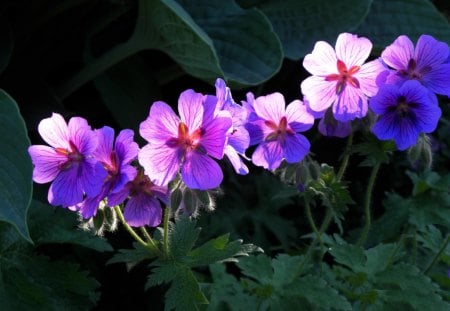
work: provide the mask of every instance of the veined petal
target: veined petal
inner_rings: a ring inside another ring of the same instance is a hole
[[[281,118],[285,116],[285,103],[284,96],[280,93],[276,92],[265,96],[261,96],[255,99],[254,107],[256,114],[260,117],[265,120],[272,121],[278,124]]]
[[[366,96],[362,94],[361,90],[351,86],[347,86],[340,95],[337,101],[333,106],[333,114],[335,118],[339,121],[344,122],[352,120],[356,118],[363,118],[367,113],[368,106]]]
[[[362,65],[360,69],[354,76],[359,82],[360,87],[362,91],[366,96],[371,97],[375,95],[378,91],[379,87],[385,83],[386,77],[389,72],[380,60],[377,59]]]
[[[153,183],[163,186],[167,185],[170,181],[174,179],[179,169],[181,162],[181,157],[180,150],[175,148],[171,148],[166,145],[158,145],[156,146],[148,144],[139,151],[138,160],[142,167],[144,167],[146,175],[148,175]]]
[[[283,146],[286,162],[291,163],[296,163],[301,161],[308,153],[310,149],[310,144],[308,140],[303,135],[299,134],[295,134],[293,135],[286,135]]]
[[[137,169],[133,166],[129,165],[125,165],[121,167],[120,173],[116,178],[114,182],[114,184],[111,190],[111,193],[119,192],[127,183],[131,181],[135,178],[137,174]]]
[[[134,131],[126,129],[120,132],[116,139],[115,146],[115,150],[118,157],[122,165],[127,164],[134,160],[137,156],[139,151],[139,146],[134,140]]]
[[[370,40],[364,37],[359,37],[355,35],[348,33],[343,33],[338,36],[336,43],[336,52],[337,58],[344,62],[348,69],[354,66],[362,66],[366,60],[369,56],[372,48],[372,44]]]
[[[80,163],[77,177],[81,185],[82,189],[88,197],[92,197],[99,194],[105,181],[107,176],[107,172],[101,163],[93,159],[87,159]]]
[[[165,142],[169,138],[178,136],[178,128],[180,121],[178,117],[174,112],[170,106],[163,102],[159,101],[158,102],[154,102],[150,109],[150,113],[146,120],[141,122],[139,132],[141,136],[145,139],[150,142],[158,141],[159,142]]]
[[[375,96],[370,99],[369,103],[371,110],[377,114],[382,115],[388,112],[389,108],[392,106],[396,106],[399,94],[399,87],[395,85],[387,84],[380,88],[378,92]]]
[[[335,120],[333,121],[335,122],[327,122],[326,118],[322,118],[320,121],[318,126],[319,132],[325,136],[332,136],[342,138],[349,136],[352,131],[351,123],[350,121],[346,122],[342,122]]]
[[[92,155],[96,148],[98,144],[98,140],[97,136],[88,124],[84,118],[76,117],[72,117],[69,121],[68,126],[69,134],[69,138],[71,142],[75,145],[80,153],[84,155]]]
[[[381,54],[381,57],[386,64],[394,69],[399,70],[406,69],[410,60],[414,57],[414,46],[411,40],[405,35],[401,35],[390,45],[385,48]]]
[[[94,156],[98,161],[106,163],[109,165],[111,164],[111,154],[113,149],[114,135],[114,129],[107,126],[102,127],[102,128],[95,130],[98,138],[98,144],[96,149],[94,153]]]
[[[30,155],[34,166],[33,173],[33,180],[37,183],[46,183],[54,180],[60,171],[63,164],[67,162],[68,160],[67,156],[56,153],[54,149],[50,147],[42,145],[32,145],[27,149]]]
[[[307,54],[304,58],[303,63],[303,67],[309,72],[313,75],[323,76],[335,73],[337,73],[337,66],[336,68],[337,60],[336,53],[332,46],[326,42],[322,41],[318,41],[315,45],[313,50],[311,54]]]
[[[185,160],[181,168],[181,173],[182,179],[186,186],[192,189],[196,189],[203,190],[211,189],[219,187],[221,183],[223,178],[223,174],[221,169],[219,165],[212,159],[208,156],[194,151],[186,154]]]
[[[193,90],[186,90],[180,94],[178,102],[178,112],[179,110],[181,120],[185,123],[191,133],[197,129],[200,128],[203,122],[204,106],[203,108],[204,98],[202,94],[194,92]]]
[[[305,79],[301,84],[301,90],[304,96],[308,98],[309,103],[309,107],[313,110],[318,112],[323,111],[330,107],[337,99],[336,90],[336,81],[326,81],[324,77],[312,76]]]
[[[313,126],[314,122],[314,116],[308,112],[308,110],[305,104],[299,100],[295,100],[287,106],[286,111],[286,115],[287,121],[292,130],[296,132],[301,132],[305,131],[309,129]]]
[[[423,76],[421,80],[424,86],[434,93],[439,94],[445,95],[450,97],[450,64],[441,64],[437,68]]]
[[[233,167],[236,173],[241,175],[245,175],[249,173],[249,169],[248,168],[244,163],[242,159],[239,155],[234,148],[229,145],[227,145],[225,149],[225,154],[229,160]]]
[[[51,185],[49,189],[48,196],[48,200],[52,205],[56,206],[61,205],[65,207],[69,206],[73,206],[77,204],[82,202],[83,198],[83,187],[78,175],[79,165],[78,163],[68,169],[61,171],[57,176]]]
[[[245,127],[244,126],[240,126],[233,129],[233,133],[229,135],[228,141],[228,145],[230,146],[234,149],[239,153],[243,154],[249,146],[250,142],[250,137],[249,133]]]
[[[418,40],[416,45],[415,54],[415,59],[417,63],[417,67],[420,71],[420,69],[429,68],[436,69],[442,64],[446,61],[449,56],[449,46],[445,43],[437,40],[429,35],[421,35]]]
[[[130,226],[135,227],[139,227],[147,225],[153,227],[158,226],[161,222],[162,214],[162,210],[160,204],[156,199],[149,195],[139,194],[129,199],[125,207],[124,212],[124,217],[126,221]]]
[[[67,124],[63,117],[57,113],[53,113],[50,118],[46,118],[41,121],[38,126],[38,131],[42,138],[51,146],[55,148],[61,147],[60,148],[69,149],[69,132]]]
[[[110,193],[107,198],[107,206],[112,207],[120,204],[124,202],[128,197],[130,193],[129,188],[126,186],[119,191],[114,193]]]
[[[209,123],[204,129],[204,133],[200,141],[201,146],[205,148],[208,155],[212,156],[218,159],[222,159],[225,146],[227,139],[227,133],[230,128],[232,124],[231,118],[227,117],[218,117]]]
[[[261,166],[267,169],[272,170],[278,168],[282,161],[284,152],[281,145],[277,140],[273,140],[275,141],[265,142],[261,143],[252,154],[252,162],[257,166]]]

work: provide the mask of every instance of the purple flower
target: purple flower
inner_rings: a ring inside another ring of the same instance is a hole
[[[218,159],[222,159],[227,139],[227,134],[232,124],[231,118],[228,113],[221,111],[216,114],[214,112],[217,102],[191,90],[186,90],[179,96],[178,109],[181,119],[177,116],[169,105],[161,101],[153,103],[148,118],[140,124],[140,134],[149,142],[139,153],[138,158],[140,163],[145,169],[146,174],[152,177],[155,184],[165,186],[181,171],[181,177],[184,183],[190,188],[204,190],[218,187],[223,179],[223,174],[220,167],[211,157]]]
[[[97,196],[86,198],[78,207],[82,216],[86,219],[96,215],[97,210],[99,203],[109,195],[120,191],[128,182],[133,180],[137,173],[137,169],[130,164],[136,158],[140,147],[134,141],[134,134],[132,130],[121,130],[114,143],[114,129],[106,126],[96,131],[99,143],[97,148],[93,155],[103,166],[107,170],[108,174],[103,185],[102,190]]]
[[[394,84],[401,84],[408,80],[416,80],[434,93],[450,96],[450,65],[448,62],[450,55],[450,49],[446,43],[438,41],[431,36],[427,35],[421,35],[418,40],[415,49],[411,40],[407,36],[401,35],[392,44],[385,48],[381,55],[382,60],[389,66],[396,69],[389,74],[387,79],[387,83]]]
[[[436,96],[430,92],[416,80],[409,80],[400,86],[387,84],[380,89],[377,95],[372,98],[370,102],[370,107],[379,117],[372,130],[377,137],[382,140],[394,140],[399,150],[404,150],[416,144],[418,137],[420,133],[429,133],[434,131],[441,115]]]
[[[245,126],[248,114],[246,109],[234,102],[230,90],[222,79],[217,79],[215,85],[216,89],[217,105],[216,109],[219,111],[227,111],[230,113],[232,120],[232,125],[231,130],[228,135],[228,141],[225,147],[224,153],[230,161],[237,174],[245,175],[249,172],[248,168],[244,163],[241,157],[247,159],[245,152],[250,143],[250,136]]]
[[[38,130],[41,136],[50,146],[40,145],[31,145],[28,150],[34,164],[33,179],[36,183],[47,183],[53,181],[49,189],[48,196],[49,202],[53,205],[61,205],[65,207],[73,206],[81,202],[85,194],[90,197],[96,196],[101,190],[103,182],[106,177],[107,173],[101,164],[92,156],[97,146],[98,139],[85,119],[78,117],[71,118],[68,125],[60,114],[53,113],[52,117],[44,119],[39,123]]]
[[[342,122],[337,120],[333,117],[332,112],[328,109],[320,121],[318,127],[320,133],[325,136],[344,138],[351,134],[352,130],[351,121]]]
[[[161,223],[162,214],[161,201],[165,204],[168,204],[168,187],[158,186],[152,183],[148,176],[145,175],[141,169],[134,179],[117,192],[110,194],[108,198],[108,205],[111,206],[119,205],[128,199],[124,209],[124,217],[126,221],[130,226],[137,227],[148,225],[148,226],[155,227]]]
[[[367,98],[376,94],[382,82],[383,75],[379,75],[386,69],[380,60],[376,60],[363,64],[369,56],[372,48],[372,44],[368,39],[363,37],[359,38],[355,35],[344,33],[338,36],[336,43],[335,50],[326,42],[320,41],[316,43],[311,54],[306,55],[302,64],[313,76],[307,78],[301,84],[302,93],[309,99],[311,109],[315,111],[323,111],[332,106],[332,110],[335,118],[339,121],[345,122],[358,118],[363,118],[367,112]]]
[[[253,105],[258,120],[252,122],[248,128],[254,144],[259,144],[252,156],[252,162],[256,165],[271,170],[278,168],[284,158],[289,163],[295,163],[301,161],[309,151],[310,145],[309,141],[302,135],[297,133],[305,131],[312,127],[314,121],[314,117],[308,113],[305,105],[299,100],[295,100],[286,107],[283,95],[279,93],[274,93],[269,95],[256,98]]]

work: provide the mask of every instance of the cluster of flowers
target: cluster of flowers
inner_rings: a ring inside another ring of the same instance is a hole
[[[226,156],[238,174],[246,174],[250,171],[243,160],[250,160],[253,164],[271,170],[278,168],[283,160],[290,164],[300,162],[310,150],[310,142],[300,133],[312,128],[316,119],[321,119],[318,128],[321,133],[328,136],[344,137],[352,133],[351,121],[365,117],[370,109],[378,117],[371,131],[381,140],[394,140],[399,150],[404,150],[416,144],[419,134],[434,132],[441,114],[436,94],[450,96],[450,50],[447,44],[426,35],[419,37],[416,47],[407,36],[400,36],[383,51],[380,58],[367,62],[373,45],[368,39],[343,32],[337,39],[335,49],[326,42],[317,42],[311,54],[306,55],[302,64],[312,75],[300,83],[304,101],[295,100],[286,106],[283,94],[275,93],[255,98],[251,92],[241,106],[233,100],[230,90],[222,79],[216,79],[216,95],[204,95],[187,89],[180,96],[178,102],[179,118],[168,104],[159,101],[152,104],[148,118],[140,124],[140,135],[149,142],[141,150],[135,142],[132,130],[122,130],[116,137],[113,129],[108,127],[92,130],[84,118],[72,117],[67,124],[61,115],[54,113],[51,117],[41,121],[38,128],[40,135],[51,146],[37,145],[30,146],[29,150],[34,166],[33,180],[38,183],[52,182],[48,195],[48,202],[78,211],[86,220],[94,216],[102,200],[108,207],[125,203],[124,218],[132,226],[159,226],[162,213],[160,202],[167,204],[169,199],[169,183],[179,176],[187,188],[205,190],[219,187],[224,176],[217,161]],[[246,155],[247,147],[257,145],[250,159]]]

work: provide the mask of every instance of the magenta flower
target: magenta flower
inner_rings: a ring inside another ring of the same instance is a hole
[[[237,174],[245,175],[249,172],[248,168],[243,162],[242,158],[248,159],[245,155],[245,150],[249,147],[250,139],[249,133],[245,127],[248,114],[246,109],[234,102],[230,90],[222,79],[217,79],[215,85],[216,89],[217,105],[216,109],[220,111],[227,111],[230,113],[232,120],[232,125],[231,130],[228,135],[228,141],[225,147],[224,153],[230,161]]]
[[[450,65],[448,61],[450,54],[449,46],[445,42],[441,42],[428,35],[421,35],[418,40],[415,49],[411,40],[405,35],[400,36],[382,52],[381,57],[384,62],[395,70],[390,73],[387,79],[387,83],[400,84],[408,80],[416,80],[433,92],[439,94],[450,96]]]
[[[271,170],[278,168],[284,158],[289,163],[295,163],[301,161],[309,151],[310,145],[309,141],[302,135],[297,133],[305,131],[312,127],[314,121],[314,117],[308,113],[305,105],[299,100],[295,100],[286,107],[283,95],[279,93],[274,93],[269,95],[256,98],[253,105],[258,120],[251,122],[248,127],[252,143],[259,144],[252,156],[252,162],[256,165]]]
[[[145,175],[141,169],[135,178],[135,179],[129,182],[117,192],[110,194],[108,198],[108,206],[113,206],[121,204],[127,199],[124,210],[124,217],[126,221],[130,226],[137,227],[148,225],[148,226],[155,227],[161,223],[162,213],[161,202],[168,205],[168,188],[166,187],[156,185],[151,182],[148,176]]]
[[[101,193],[96,196],[86,198],[78,207],[82,216],[87,219],[96,215],[97,210],[99,203],[109,195],[116,193],[122,190],[126,184],[134,179],[137,173],[137,169],[130,164],[136,158],[140,147],[134,141],[134,134],[132,130],[121,130],[114,143],[114,129],[106,126],[96,131],[99,143],[97,148],[93,155],[103,166],[107,170],[108,175],[104,182]]]
[[[179,96],[178,109],[181,119],[176,115],[170,106],[163,102],[156,102],[152,105],[148,118],[140,124],[140,134],[149,142],[139,153],[138,157],[140,164],[144,167],[146,174],[152,178],[155,184],[163,186],[167,185],[180,171],[183,182],[190,188],[204,190],[218,187],[223,179],[223,174],[220,167],[211,157],[218,159],[222,159],[227,139],[227,134],[232,124],[230,114],[222,111],[214,113],[217,102],[191,90],[186,90]]]
[[[430,92],[416,80],[409,80],[400,86],[396,85],[387,84],[380,89],[377,95],[370,99],[370,107],[379,117],[372,129],[373,133],[381,140],[394,140],[399,150],[404,150],[416,144],[418,137],[420,133],[431,133],[436,129],[441,113],[436,96]]]
[[[342,32],[337,38],[335,50],[326,42],[320,41],[315,44],[313,51],[304,58],[303,65],[313,76],[307,78],[301,84],[302,93],[308,98],[312,111],[324,111],[331,106],[334,117],[339,121],[345,122],[366,116],[368,106],[367,102],[368,98],[376,94],[384,76],[379,74],[387,70],[380,60],[376,60],[364,63],[369,56],[372,48],[372,43],[366,38]]]
[[[100,192],[107,173],[103,167],[93,156],[98,141],[97,137],[85,119],[78,117],[71,118],[68,125],[60,114],[53,113],[51,117],[44,119],[39,123],[38,130],[41,136],[50,146],[40,145],[31,145],[28,150],[34,164],[33,179],[36,183],[44,183],[53,182],[49,188],[48,197],[49,202],[53,205],[61,205],[65,207],[73,206],[81,202],[85,195],[89,197],[94,197]]]

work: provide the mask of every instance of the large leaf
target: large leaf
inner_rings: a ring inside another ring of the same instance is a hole
[[[390,44],[400,35],[409,35],[414,41],[422,34],[428,34],[434,36],[438,39],[446,42],[450,42],[450,24],[429,0],[374,0],[370,12],[364,21],[357,30],[359,34],[364,35],[371,39],[377,49],[381,49]]]
[[[295,60],[301,58],[312,51],[315,42],[320,40],[327,41],[333,45],[339,33],[354,31],[364,19],[369,10],[372,0],[350,0],[346,1],[324,0],[267,0],[256,6],[261,9],[267,16],[271,22],[283,45],[284,52],[286,57]]]
[[[30,144],[27,134],[25,124],[21,116],[16,102],[4,91],[0,89],[0,151],[0,221],[4,221],[13,225],[24,238],[31,242],[27,226],[26,217],[32,194],[32,165],[30,157],[27,152],[27,149]]]

